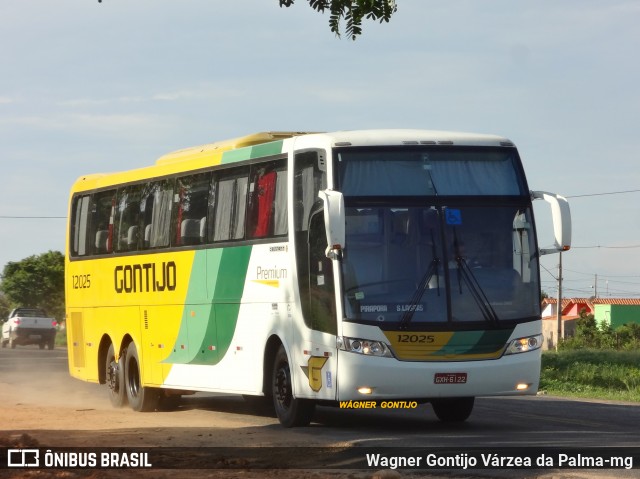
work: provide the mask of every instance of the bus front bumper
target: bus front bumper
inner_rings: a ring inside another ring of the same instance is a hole
[[[389,399],[429,399],[447,397],[535,395],[539,386],[541,351],[537,350],[519,354],[506,355],[494,360],[486,360],[447,362],[438,362],[400,361],[394,358],[373,357],[339,350],[338,369],[338,401]]]

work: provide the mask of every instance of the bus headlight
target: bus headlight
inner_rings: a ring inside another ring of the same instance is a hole
[[[542,346],[543,337],[542,334],[538,335],[520,338],[513,340],[506,349],[505,354],[517,354],[532,351],[538,349]]]
[[[338,337],[337,341],[337,345],[339,349],[350,352],[367,355],[382,357],[393,357],[389,347],[384,343],[380,341],[376,341],[358,338]]]

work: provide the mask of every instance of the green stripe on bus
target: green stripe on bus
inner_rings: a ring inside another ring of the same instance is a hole
[[[179,332],[171,354],[164,362],[179,364],[216,364],[222,359],[229,348],[235,330],[251,252],[251,246],[202,250],[195,253],[188,289]],[[210,299],[207,292],[212,292]]]
[[[258,158],[282,154],[283,142],[281,139],[280,141],[276,141],[228,151],[224,152],[222,158],[221,163],[226,164]]]
[[[508,330],[488,331],[465,331],[455,332],[447,344],[437,351],[432,355],[450,355],[452,354],[461,355],[484,354],[496,352],[502,348],[512,333],[513,329]]]
[[[244,290],[252,247],[247,245],[242,247],[224,248],[217,275],[222,280],[216,283],[213,300],[215,307],[218,348],[218,362],[223,358],[230,346],[237,323],[242,295]]]
[[[482,354],[495,352],[503,348],[511,335],[513,331],[513,328],[506,330],[484,331],[481,337],[474,347],[467,352],[470,354]]]

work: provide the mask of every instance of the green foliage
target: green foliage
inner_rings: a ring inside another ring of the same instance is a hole
[[[4,268],[0,288],[5,295],[12,307],[23,306],[43,308],[50,316],[55,317],[59,322],[64,316],[64,257],[62,253],[55,251],[50,251],[39,255],[34,255],[17,262],[8,262]]]
[[[619,349],[632,350],[640,350],[640,323],[629,323],[620,327],[615,331],[616,339],[616,345]]]
[[[67,333],[65,328],[61,328],[59,324],[55,340],[55,347],[67,347]]]
[[[348,37],[354,40],[362,33],[362,20],[365,18],[371,20],[377,20],[381,23],[388,22],[397,9],[395,0],[308,0],[311,7],[318,12],[323,13],[328,10],[329,12],[329,23],[331,31],[340,37],[340,24],[343,19],[346,22],[345,31]],[[280,7],[288,7],[292,5],[295,0],[279,0]]]
[[[559,350],[599,349],[604,350],[608,349],[627,350],[637,349],[640,345],[640,324],[632,323],[625,325],[613,330],[610,325],[606,325],[598,327],[593,314],[587,314],[584,310],[580,312],[580,317],[577,321],[575,335],[562,341],[559,346]]]
[[[590,350],[589,349],[554,352],[545,352],[542,357],[542,365],[540,389],[556,394],[598,398],[640,401],[640,351]]]
[[[11,310],[11,306],[9,301],[4,294],[0,293],[0,322],[2,322],[2,320],[7,318]]]
[[[552,352],[545,352],[542,357],[542,366],[540,388],[556,394],[619,400],[640,401],[640,324],[630,323],[614,330],[607,324],[598,327],[593,314],[587,314],[583,309],[577,321],[575,335],[561,342],[558,353]]]

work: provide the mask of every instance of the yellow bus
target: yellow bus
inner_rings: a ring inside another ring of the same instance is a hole
[[[393,401],[430,402],[439,420],[464,421],[470,416],[476,396],[536,394],[539,380],[541,337],[539,255],[570,249],[570,216],[567,201],[558,195],[529,191],[516,147],[509,140],[496,136],[417,130],[370,130],[327,133],[272,132],[260,133],[174,152],[145,168],[110,174],[80,176],[71,189],[66,257],[66,301],[70,375],[79,379],[106,385],[112,404],[150,412],[179,395],[198,391],[233,393],[272,402],[280,422],[286,427],[309,424],[316,404],[334,405],[347,401]],[[538,248],[532,205],[536,197],[552,204],[555,243],[549,248]]]

